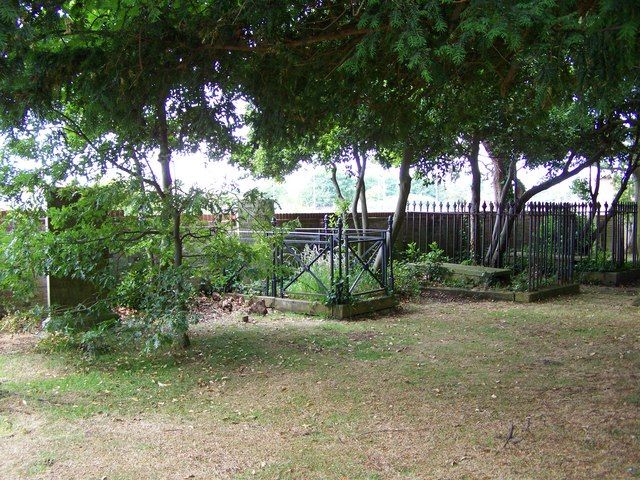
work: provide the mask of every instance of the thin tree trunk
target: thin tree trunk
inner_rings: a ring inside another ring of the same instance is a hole
[[[471,170],[472,179],[471,188],[471,207],[470,230],[471,234],[470,243],[470,248],[473,262],[477,263],[483,253],[480,250],[480,227],[479,216],[481,196],[481,175],[479,167],[479,150],[480,142],[478,138],[474,137],[471,142],[471,146],[468,158]]]
[[[515,174],[516,162],[514,158],[510,163],[508,173],[499,195],[496,200],[497,213],[492,233],[492,238],[490,246],[484,262],[494,267],[500,266],[500,257],[504,248],[506,247],[506,241],[510,232],[511,224],[513,223],[509,217],[503,222],[504,216],[509,214],[506,205],[506,201],[510,188],[512,180]],[[500,229],[502,224],[509,229],[503,233],[504,228]]]
[[[335,163],[331,163],[331,178],[333,185],[335,189],[337,198],[341,201],[344,201],[345,199],[337,179],[337,167]]]
[[[410,169],[413,159],[413,148],[405,144],[399,170],[399,188],[395,211],[393,217],[393,222],[391,236],[391,254],[401,231],[404,225],[406,214],[407,203],[411,188],[412,179],[410,175]],[[380,268],[382,263],[382,252],[378,252],[374,266],[376,270]]]
[[[505,177],[504,166],[501,160],[497,158],[491,157],[493,165],[493,173],[492,180],[493,182],[494,200],[496,204],[502,203],[500,201],[501,195],[505,181]]]
[[[362,159],[362,166],[360,175],[361,179],[360,200],[361,220],[362,234],[365,235],[369,227],[368,211],[366,193],[366,187],[365,176],[367,159],[365,154]],[[359,243],[359,252],[361,256],[364,255],[366,249],[366,245],[363,241]]]
[[[368,211],[366,195],[366,181],[365,181],[367,162],[366,154],[361,156],[359,151],[356,150],[356,162],[358,170],[359,179],[360,185],[359,198],[361,214],[361,225],[363,231],[367,230],[369,225],[368,216]]]
[[[483,144],[488,154],[493,166],[492,179],[492,184],[494,195],[494,201],[497,205],[502,202],[500,200],[502,196],[503,187],[505,183],[505,178],[508,172],[508,168],[505,161],[496,154],[495,151],[489,143],[485,142]]]
[[[589,216],[586,223],[583,227],[581,238],[588,239],[590,244],[594,241],[593,237],[592,226],[596,216],[597,210],[597,204],[599,195],[601,179],[601,167],[600,162],[596,162],[596,177],[594,185],[589,184],[589,194],[592,207],[590,209]],[[583,248],[591,248],[591,245],[585,245]],[[581,254],[587,253],[583,251]]]
[[[406,214],[406,207],[411,188],[412,179],[410,175],[410,169],[413,159],[413,150],[410,146],[406,145],[403,152],[399,172],[399,189],[395,212],[394,211],[391,239],[393,245],[396,241],[404,225]]]
[[[360,196],[361,221],[363,231],[366,231],[369,227],[368,211],[366,195],[366,184],[363,178],[362,186],[362,190]]]
[[[171,166],[172,154],[168,136],[168,129],[166,109],[166,98],[158,100],[157,109],[159,132],[159,162],[161,166],[162,182],[162,187],[164,194],[165,207],[172,222],[171,235],[171,239],[173,246],[173,265],[177,268],[182,266],[183,260],[183,240],[181,234],[181,216],[180,211],[173,203],[173,189],[174,185],[171,173]],[[181,345],[185,348],[190,347],[190,340],[186,330],[181,337]]]
[[[634,198],[637,205],[638,205],[636,222],[637,228],[636,235],[637,233],[637,240],[636,244],[640,246],[640,167],[637,167],[633,174],[634,180]],[[639,299],[640,302],[640,296]]]
[[[360,153],[355,146],[353,150],[358,174],[355,194],[351,206],[351,211],[354,227],[356,231],[360,231],[360,226],[358,220],[358,203],[362,204],[362,200],[364,197],[364,205],[366,209],[365,184],[366,156],[361,157]],[[363,210],[362,217],[363,222],[362,225],[362,229],[365,229],[364,223],[369,223],[364,217],[365,215]]]
[[[362,182],[359,177],[356,184],[356,189],[352,201],[350,211],[354,228],[357,232],[360,230],[358,218],[358,204],[362,188]]]

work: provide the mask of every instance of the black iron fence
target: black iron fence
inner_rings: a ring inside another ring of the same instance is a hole
[[[512,268],[515,273],[526,274],[529,289],[534,290],[544,283],[572,283],[575,269],[614,270],[638,266],[638,207],[636,203],[618,203],[614,205],[531,202],[518,212],[513,204],[501,205],[486,202],[478,206],[463,202],[448,203],[413,202],[409,204],[403,232],[404,244],[415,243],[419,250],[427,251],[432,243],[436,243],[453,262]]]
[[[393,262],[390,240],[393,219],[389,216],[387,228],[359,230],[348,228],[339,218],[334,226],[329,225],[328,217],[324,217],[323,228],[298,228],[291,231],[277,226],[274,218],[272,231],[266,233],[266,237],[271,239],[271,267],[263,285],[263,294],[275,297],[309,297],[323,300],[326,304],[340,304],[349,303],[357,298],[390,294],[394,289]],[[240,236],[246,241],[253,241],[254,231],[241,231]]]

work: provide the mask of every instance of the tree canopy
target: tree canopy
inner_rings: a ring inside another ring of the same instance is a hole
[[[330,163],[369,154],[385,164],[399,167],[399,188],[393,235],[401,229],[411,182],[411,168],[424,178],[436,178],[476,157],[481,142],[504,169],[502,200],[506,199],[517,167],[546,167],[548,177],[517,196],[518,208],[537,193],[599,162],[623,162],[631,173],[638,160],[638,74],[640,10],[634,0],[555,1],[551,0],[502,0],[302,1],[192,1],[74,0],[41,2],[10,0],[0,5],[0,125],[5,141],[0,168],[2,194],[22,203],[44,198],[46,192],[79,179],[94,183],[116,172],[132,194],[139,216],[154,219],[144,229],[162,253],[161,267],[167,271],[183,269],[186,242],[197,234],[182,222],[186,215],[215,206],[211,195],[176,184],[171,173],[178,154],[202,151],[213,159],[229,155],[263,175],[281,176],[306,161]],[[240,126],[250,129],[246,139],[239,136]]]

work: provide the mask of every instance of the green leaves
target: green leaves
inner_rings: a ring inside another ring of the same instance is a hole
[[[436,54],[445,61],[449,61],[458,66],[462,65],[464,61],[466,53],[464,47],[459,44],[454,45],[444,45],[440,47],[436,50]]]

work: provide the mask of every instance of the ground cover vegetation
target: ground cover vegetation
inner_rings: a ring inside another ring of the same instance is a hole
[[[106,478],[124,479],[185,478],[383,479],[394,478],[635,478],[640,460],[638,444],[639,417],[637,308],[630,305],[635,290],[586,286],[586,295],[523,306],[504,302],[470,302],[430,296],[404,305],[397,314],[372,317],[360,322],[341,322],[272,313],[243,322],[241,309],[228,313],[207,303],[199,305],[200,322],[191,328],[192,349],[177,353],[163,349],[142,357],[126,343],[106,354],[89,355],[56,348],[54,341],[36,346],[34,335],[1,336],[0,346],[0,476],[4,478]]]
[[[250,8],[239,2],[96,1],[86,2],[4,2],[0,16],[0,124],[5,142],[0,168],[2,195],[33,230],[52,194],[76,181],[92,186],[72,204],[48,211],[69,233],[59,233],[60,244],[30,253],[19,250],[27,243],[13,242],[4,281],[16,283],[19,275],[36,271],[28,260],[45,264],[44,270],[96,281],[109,297],[145,292],[150,296],[139,304],[150,322],[170,317],[162,332],[188,346],[188,300],[194,296],[189,282],[198,275],[187,256],[196,255],[189,245],[212,236],[209,251],[219,273],[234,270],[224,262],[241,258],[242,245],[222,246],[224,235],[216,236],[194,220],[203,210],[223,215],[228,202],[209,192],[186,188],[173,180],[172,168],[180,168],[180,155],[202,150],[213,159],[229,155],[258,174],[280,176],[305,161],[320,162],[332,169],[339,161],[354,160],[357,179],[352,199],[344,197],[344,208],[362,228],[367,226],[365,173],[368,160],[399,167],[399,196],[393,222],[395,239],[403,226],[412,168],[425,179],[462,166],[459,158],[466,159],[473,172],[481,142],[504,174],[496,183],[501,205],[512,199],[518,212],[532,196],[594,165],[623,165],[625,187],[638,166],[638,10],[633,0],[586,2],[517,1],[463,2],[437,1],[377,2],[255,2]],[[138,260],[120,276],[105,273],[104,251],[91,246],[98,241],[117,245]],[[540,184],[518,192],[517,169],[544,166],[549,174]],[[506,221],[486,254],[490,260],[499,257],[512,226]],[[97,219],[116,203],[126,201],[125,220]],[[246,138],[239,135],[241,125],[250,128]],[[123,221],[137,224],[119,232]],[[246,113],[240,113],[237,102],[246,102]],[[95,183],[107,185],[98,195]]]

